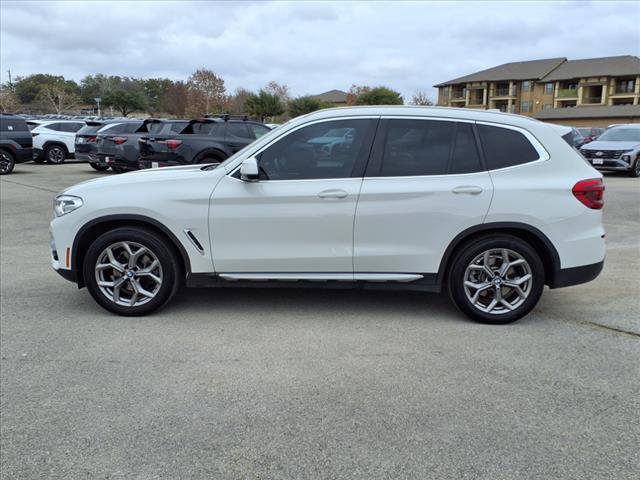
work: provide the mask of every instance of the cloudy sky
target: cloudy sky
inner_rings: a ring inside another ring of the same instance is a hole
[[[554,57],[587,58],[640,53],[640,1],[617,2],[409,2],[248,2],[96,1],[41,2],[1,0],[0,7],[0,81],[6,82],[8,68],[14,77],[40,72],[60,75],[77,80],[90,73],[116,74],[139,77],[165,77],[183,80],[196,69],[204,66],[222,75],[230,92],[240,86],[256,90],[272,79],[290,86],[293,95],[312,94],[335,88],[347,91],[351,84],[388,85],[400,91],[408,100],[418,89],[435,96],[433,84],[509,61]]]

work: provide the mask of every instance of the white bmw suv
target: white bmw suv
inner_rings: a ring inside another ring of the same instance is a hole
[[[218,166],[199,165],[147,170],[86,182],[67,189],[55,198],[55,216],[51,224],[52,267],[65,278],[85,287],[100,305],[120,315],[144,315],[166,304],[183,285],[220,287],[277,285],[340,288],[405,289],[433,292],[447,291],[457,307],[472,318],[485,323],[507,323],[522,317],[536,305],[545,285],[555,288],[591,281],[601,272],[605,255],[605,234],[602,223],[603,179],[564,139],[558,127],[515,115],[463,109],[412,107],[354,107],[323,110],[297,118],[265,135]],[[349,132],[337,141],[335,131]],[[322,143],[329,137],[331,148]]]

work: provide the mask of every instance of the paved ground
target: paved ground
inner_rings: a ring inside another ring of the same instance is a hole
[[[48,229],[53,194],[69,184],[101,175],[80,164],[58,166],[19,164],[14,174],[1,178],[1,478],[73,478],[390,479],[418,478],[493,479],[638,479],[640,460],[640,180],[607,175],[605,216],[610,247],[604,272],[593,284],[546,292],[536,311],[518,323],[502,327],[483,326],[464,320],[442,296],[409,293],[242,290],[188,290],[160,314],[140,319],[113,317],[97,307],[86,292],[61,279],[49,268]]]

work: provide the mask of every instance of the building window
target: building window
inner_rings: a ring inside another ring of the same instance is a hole
[[[552,94],[554,89],[554,84],[551,82],[549,82],[545,84],[545,88],[544,93],[547,94]]]
[[[615,93],[617,94],[621,93],[625,94],[629,93],[634,93],[635,87],[635,83],[633,79],[624,79],[616,81],[616,86]]]
[[[442,95],[444,99],[448,98],[449,94],[449,87],[445,87],[443,88],[442,89]]]
[[[550,104],[544,104],[543,107],[544,110],[549,109],[553,106]]]
[[[527,101],[522,101],[520,110],[523,114],[524,113],[530,112],[530,103]]]
[[[525,92],[530,92],[531,90],[531,81],[523,81],[522,84],[522,91]]]

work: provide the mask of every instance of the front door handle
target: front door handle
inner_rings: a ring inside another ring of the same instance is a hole
[[[344,198],[348,196],[348,192],[344,190],[338,189],[327,189],[329,190],[325,190],[318,193],[318,197],[324,199],[340,199]]]
[[[456,194],[466,194],[477,195],[481,193],[482,193],[483,189],[479,186],[469,185],[461,185],[463,186],[458,186],[452,189],[452,192]]]

